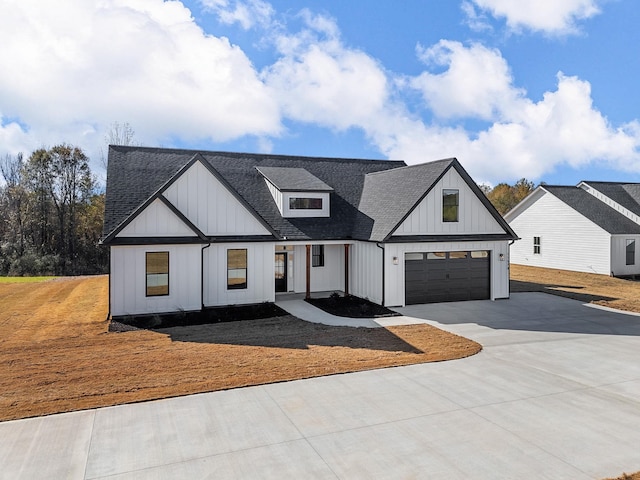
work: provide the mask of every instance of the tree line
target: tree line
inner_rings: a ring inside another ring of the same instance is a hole
[[[534,190],[534,184],[525,178],[521,178],[513,186],[506,183],[499,183],[493,188],[485,184],[479,185],[481,189],[500,214],[504,215]]]
[[[64,144],[47,149],[37,149],[26,160],[22,154],[6,156],[0,160],[0,173],[4,181],[0,188],[0,275],[71,275],[103,273],[107,271],[108,253],[105,248],[98,245],[102,232],[104,213],[104,193],[100,192],[96,180],[89,167],[89,159],[80,148]]]

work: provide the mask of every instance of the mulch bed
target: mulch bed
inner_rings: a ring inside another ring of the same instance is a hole
[[[400,314],[382,306],[352,295],[344,296],[334,294],[327,298],[314,298],[306,299],[307,302],[331,314],[342,317],[361,318],[376,318],[383,317],[400,316]]]

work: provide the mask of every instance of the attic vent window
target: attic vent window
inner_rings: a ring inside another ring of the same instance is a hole
[[[322,210],[323,206],[322,198],[305,198],[291,197],[289,200],[289,208],[293,210]]]

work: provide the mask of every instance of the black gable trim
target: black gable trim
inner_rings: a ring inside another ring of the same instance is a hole
[[[204,244],[209,243],[206,239],[204,240],[198,237],[118,237],[109,242],[109,246],[141,245],[151,245],[174,244]]]

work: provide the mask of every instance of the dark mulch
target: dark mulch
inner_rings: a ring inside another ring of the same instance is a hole
[[[110,331],[128,331],[133,328],[152,329],[209,324],[234,321],[263,319],[288,315],[289,314],[273,303],[266,303],[238,306],[205,308],[201,311],[146,315],[132,315],[116,317],[111,321]]]
[[[312,298],[305,300],[328,313],[338,316],[356,318],[372,318],[396,316],[400,316],[399,313],[392,311],[385,307],[355,296],[341,296],[334,294],[327,298]]]

